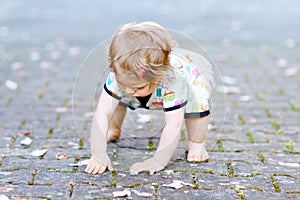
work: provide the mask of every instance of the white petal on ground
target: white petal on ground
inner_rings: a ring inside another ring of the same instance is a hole
[[[163,186],[168,187],[174,188],[175,189],[179,189],[186,185],[186,186],[190,186],[192,187],[195,185],[188,183],[186,183],[182,181],[178,180],[173,180],[173,183],[169,184],[163,184]]]
[[[94,112],[86,112],[85,114],[84,112],[84,117],[87,118],[92,118],[94,116]]]
[[[30,53],[30,57],[32,61],[36,61],[40,60],[40,53],[36,51],[34,51]]]
[[[132,192],[133,192],[138,196],[145,197],[143,198],[148,198],[153,196],[153,194],[144,192],[140,192],[136,190],[132,190]]]
[[[277,61],[277,65],[282,68],[287,67],[287,65],[288,63],[286,59],[278,59]]]
[[[15,82],[10,80],[8,80],[5,82],[5,86],[10,89],[12,90],[16,90],[18,87],[18,83]]]
[[[297,75],[298,71],[298,68],[297,67],[294,67],[287,69],[284,71],[284,75],[288,77],[291,77]]]
[[[283,166],[296,167],[300,167],[300,163],[289,163],[279,162],[278,164]]]
[[[36,157],[43,156],[45,153],[46,155],[47,149],[43,149],[41,150],[34,150],[31,154],[31,155]]]
[[[68,166],[73,167],[83,166],[88,165],[89,159],[87,160],[83,160],[77,163],[72,163],[68,164]]]
[[[20,141],[20,144],[23,145],[27,146],[31,145],[32,141],[32,139],[28,137],[25,137],[24,139]]]
[[[24,68],[24,64],[21,62],[14,62],[11,66],[11,67],[13,71],[16,71],[20,70]]]
[[[131,196],[131,192],[127,189],[126,189],[122,191],[115,191],[113,192],[113,196],[114,198],[119,197],[126,197],[127,195],[127,197]]]
[[[40,69],[44,70],[48,70],[53,68],[54,64],[52,62],[46,61],[42,61],[40,64]]]
[[[233,85],[237,83],[236,79],[232,77],[226,76],[222,76],[222,80],[224,84]]]
[[[76,56],[80,54],[80,48],[76,46],[70,48],[68,53],[70,57],[71,56]]]
[[[57,107],[56,110],[57,113],[63,113],[67,111],[69,109],[66,107]]]
[[[237,185],[235,186],[235,190],[245,190],[247,188],[245,186]]]
[[[252,97],[248,95],[242,95],[244,96],[240,96],[239,99],[240,101],[244,102],[248,102],[252,100]]]

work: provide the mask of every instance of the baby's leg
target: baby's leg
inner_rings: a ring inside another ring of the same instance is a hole
[[[109,127],[107,138],[107,141],[115,141],[119,139],[121,135],[121,130],[124,119],[126,114],[127,109],[128,108],[120,105],[118,105],[115,110],[111,119],[110,118]]]
[[[189,118],[185,120],[187,130],[188,134],[188,141],[189,139],[188,146],[188,152],[187,161],[190,162],[196,162],[207,161],[209,157],[205,147],[205,140],[208,130],[209,121],[210,117],[206,116],[207,117],[197,118]]]

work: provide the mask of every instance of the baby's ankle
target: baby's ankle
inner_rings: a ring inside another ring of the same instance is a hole
[[[119,140],[121,135],[121,131],[119,130],[109,130],[107,136],[107,141],[110,142],[116,141]]]

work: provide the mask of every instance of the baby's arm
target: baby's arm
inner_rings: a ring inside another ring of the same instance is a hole
[[[131,174],[137,174],[140,172],[145,171],[149,171],[151,175],[165,168],[171,159],[173,154],[177,147],[180,137],[180,131],[183,120],[184,112],[184,108],[181,108],[173,111],[169,111],[165,113],[165,126],[162,133],[158,148],[153,157],[144,161],[144,162],[139,163],[135,163],[130,169]]]
[[[107,144],[106,135],[108,131],[109,119],[111,118],[112,114],[119,102],[119,101],[110,96],[107,92],[103,91],[99,100],[95,114],[93,120],[91,130],[91,136],[90,140],[91,146],[91,152],[92,156],[85,170],[85,172],[92,174],[100,174],[104,172],[108,168],[109,171],[113,171],[111,163],[106,151],[107,151]]]

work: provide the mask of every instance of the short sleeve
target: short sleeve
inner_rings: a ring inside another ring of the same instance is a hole
[[[115,98],[119,100],[120,100],[123,95],[123,94],[120,90],[118,86],[116,81],[115,74],[112,72],[110,72],[106,80],[106,82],[104,86],[105,91],[110,95]]]

